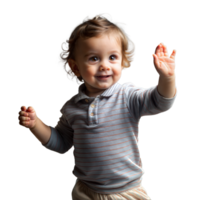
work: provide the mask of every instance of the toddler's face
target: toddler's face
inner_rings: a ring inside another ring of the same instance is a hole
[[[89,96],[97,96],[117,82],[121,78],[122,64],[122,57],[121,46],[119,42],[116,38],[108,34],[104,34],[104,35],[83,40],[84,39],[78,39],[76,46],[75,54],[74,69],[76,69],[76,75],[81,75],[85,83],[87,89],[86,94]]]

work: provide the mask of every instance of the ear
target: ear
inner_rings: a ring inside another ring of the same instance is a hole
[[[78,77],[82,76],[81,75],[79,71],[78,67],[75,61],[76,60],[70,59],[69,58],[68,63],[69,65],[74,74]]]

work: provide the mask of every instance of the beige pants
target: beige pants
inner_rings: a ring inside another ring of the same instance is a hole
[[[131,189],[125,192],[117,194],[103,194],[97,193],[92,190],[85,184],[79,180],[77,180],[72,192],[72,199],[75,200],[150,200],[150,197],[148,197],[146,192],[142,186],[139,186],[133,189]]]

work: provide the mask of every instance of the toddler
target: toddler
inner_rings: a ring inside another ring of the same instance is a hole
[[[138,147],[138,126],[141,116],[158,114],[167,110],[171,107],[176,96],[175,77],[175,49],[169,57],[165,45],[161,43],[156,48],[153,58],[155,67],[159,75],[158,85],[147,89],[133,86],[131,83],[121,84],[118,83],[124,68],[130,67],[131,57],[134,51],[128,48],[129,40],[123,30],[102,16],[97,16],[92,19],[87,20],[75,28],[68,41],[69,46],[68,50],[63,50],[61,57],[70,68],[69,74],[76,76],[79,81],[83,81],[79,88],[78,94],[67,101],[61,109],[62,114],[55,128],[45,125],[37,116],[35,110],[31,107],[22,106],[19,115],[20,125],[27,127],[38,139],[46,148],[61,153],[65,153],[74,145],[75,166],[73,172],[77,179],[71,195],[73,200],[129,200],[150,199],[141,184],[143,172],[141,159]]]

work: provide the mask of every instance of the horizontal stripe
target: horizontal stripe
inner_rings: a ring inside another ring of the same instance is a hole
[[[96,192],[109,194],[116,193],[120,193],[132,187],[138,186],[141,182],[141,178],[143,174],[142,163],[138,146],[138,131],[139,121],[142,116],[158,114],[167,110],[172,106],[175,98],[167,99],[158,94],[157,87],[146,89],[136,87],[129,83],[122,85],[116,83],[101,94],[96,97],[89,97],[84,93],[85,87],[83,83],[79,88],[79,93],[65,103],[61,110],[62,115],[56,127],[51,129],[51,136],[49,142],[43,146],[49,149],[61,153],[65,153],[74,145],[74,150],[75,166],[73,172],[75,176]]]

